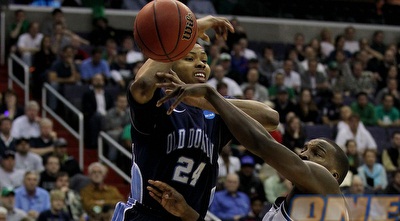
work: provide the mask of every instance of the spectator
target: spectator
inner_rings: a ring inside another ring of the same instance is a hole
[[[49,36],[44,36],[41,41],[40,50],[33,56],[33,60],[32,65],[34,69],[32,75],[32,95],[35,100],[40,101],[42,97],[42,88],[43,84],[47,79],[47,73],[50,68],[55,60],[57,55],[53,52],[51,46],[52,48],[51,40]]]
[[[81,65],[81,77],[84,82],[89,82],[95,75],[99,74],[103,75],[107,80],[112,77],[111,76],[108,63],[106,61],[101,58],[102,54],[102,49],[100,48],[94,48],[92,51],[92,57],[89,58],[84,60]]]
[[[332,43],[332,35],[331,31],[327,28],[323,28],[320,33],[321,43],[321,51],[324,59],[328,57],[330,54],[335,48],[333,44]]]
[[[343,192],[346,194],[351,194],[360,196],[366,194],[371,194],[372,192],[371,190],[367,189],[365,189],[364,184],[362,178],[358,175],[354,175],[352,178],[352,180],[350,188],[346,191]],[[353,206],[352,208],[354,208]],[[352,214],[351,212],[350,214]]]
[[[358,115],[363,123],[363,124],[367,126],[371,126],[376,125],[376,116],[375,109],[374,105],[370,102],[368,101],[368,97],[367,93],[363,92],[359,92],[356,97],[358,99],[352,103],[351,106],[352,112]]]
[[[330,54],[327,59],[328,62],[333,61],[336,59],[337,61],[337,54],[339,53],[343,53],[341,54],[345,56],[343,58],[346,60],[351,58],[351,53],[348,51],[344,49],[345,39],[343,35],[337,35],[335,39],[335,45],[334,43],[335,49]]]
[[[116,40],[117,36],[116,35],[116,31],[113,27],[109,26],[108,21],[105,17],[97,17],[99,18],[94,18],[93,23],[93,29],[90,34],[90,44],[96,46],[103,46],[107,43],[105,42],[109,39],[113,39]]]
[[[123,50],[127,52],[126,57],[126,61],[128,64],[132,64],[140,61],[144,61],[145,59],[142,53],[134,49],[134,42],[132,37],[131,36],[127,36],[123,39],[122,46],[122,50]]]
[[[360,155],[357,150],[358,150],[357,144],[355,140],[347,140],[345,144],[346,149],[346,152],[345,152],[348,158],[349,164],[349,171],[351,171],[353,175],[355,175],[359,172],[357,170],[359,166],[360,166],[362,161],[360,157]]]
[[[248,61],[252,59],[257,59],[257,56],[254,50],[248,48],[248,39],[245,37],[241,37],[238,41],[238,42],[241,47],[242,54]]]
[[[243,92],[246,89],[244,88],[250,87],[254,88],[254,100],[256,100],[262,102],[263,102],[269,99],[268,93],[268,89],[264,86],[259,83],[259,72],[257,69],[251,68],[253,69],[249,69],[247,73],[247,82],[241,84],[240,86]]]
[[[11,150],[7,150],[1,155],[0,162],[0,178],[1,176],[0,183],[0,188],[9,187],[15,188],[21,186],[23,181],[23,177],[25,172],[24,170],[16,169],[15,166],[15,152]]]
[[[66,22],[65,17],[63,12],[60,8],[56,8],[51,12],[52,18],[50,19],[45,19],[43,24],[42,25],[42,33],[45,35],[49,36],[53,35],[55,24],[57,24],[58,23],[64,25],[62,26],[66,26]]]
[[[15,141],[17,151],[15,156],[16,168],[19,169],[26,171],[30,170],[31,171],[35,171],[39,173],[43,171],[44,170],[43,165],[42,158],[37,154],[31,151],[29,140],[29,139],[24,138],[20,138]]]
[[[228,174],[233,173],[239,172],[241,167],[239,158],[235,156],[232,155],[232,151],[231,146],[230,144],[227,144],[222,150],[218,159],[219,170],[218,174],[218,178],[222,179],[223,181]]]
[[[37,219],[37,221],[46,221],[50,220],[67,221],[72,220],[69,216],[63,209],[65,205],[64,200],[65,202],[65,197],[64,193],[60,190],[52,190],[50,193],[50,200],[51,206],[49,210],[42,211]]]
[[[14,90],[9,89],[4,92],[3,97],[4,100],[2,105],[0,107],[0,119],[1,117],[2,116],[7,117],[12,120],[13,120],[24,114],[24,108],[19,105],[17,101],[17,95]]]
[[[336,143],[344,150],[346,141],[352,139],[356,141],[359,153],[363,153],[365,149],[377,149],[377,145],[374,139],[368,130],[366,130],[364,126],[360,124],[360,119],[357,114],[352,114],[349,119],[349,122],[348,127],[342,127],[338,132],[336,138]]]
[[[52,155],[48,157],[44,163],[45,165],[45,169],[44,171],[40,173],[40,177],[39,186],[49,192],[53,189],[55,188],[56,178],[57,180],[57,174],[59,173],[60,169],[60,162],[58,157],[53,155]]]
[[[83,42],[82,41],[80,37],[76,36],[72,36],[71,41],[71,46],[73,47],[74,51],[74,57],[73,55],[74,62],[75,64],[80,65],[82,62],[84,60],[88,58],[89,58],[89,54],[84,50],[83,50],[81,46]]]
[[[313,59],[307,59],[307,70],[300,74],[301,80],[301,84],[303,89],[310,89],[313,95],[323,95],[329,88],[328,82],[325,74],[317,69],[317,64],[318,64],[317,60]]]
[[[374,75],[374,76],[377,82],[377,90],[379,90],[387,86],[386,83],[387,83],[387,79],[389,74],[393,74],[398,75],[395,73],[391,73],[388,71],[394,71],[390,69],[392,66],[396,66],[395,72],[399,71],[398,70],[397,63],[394,50],[388,49],[384,52],[384,56],[382,60],[377,62],[376,67],[371,67],[371,71],[379,73]],[[396,76],[396,79],[398,79],[398,76]]]
[[[74,50],[71,46],[67,45],[62,49],[62,53],[60,59],[54,62],[51,67],[48,73],[47,78],[48,81],[53,88],[62,93],[65,84],[77,84],[80,79],[80,74],[78,68],[73,59],[74,55]],[[48,97],[49,106],[55,111],[57,107],[57,100],[53,95]]]
[[[12,122],[10,118],[5,117],[0,119],[0,156],[7,150],[11,150],[15,151],[15,140],[10,134]]]
[[[283,136],[283,139],[282,144],[290,149],[296,153],[300,153],[300,152],[304,145],[306,141],[306,134],[304,128],[301,123],[300,119],[296,116],[292,117],[289,117],[289,118],[285,126],[285,132]]]
[[[53,53],[54,53],[58,55],[64,47],[71,44],[71,36],[68,35],[66,30],[64,24],[60,22],[56,23],[55,23],[53,28],[53,32],[51,36],[51,46]]]
[[[261,199],[257,198],[252,198],[251,200],[250,198],[251,203],[250,207],[251,209],[249,213],[246,217],[241,219],[240,221],[262,221],[263,216],[265,215],[264,212],[265,208],[264,204]]]
[[[37,186],[39,182],[39,177],[38,173],[31,171],[27,171],[24,176],[23,186],[19,187],[20,188],[15,189],[15,207],[20,209],[26,212],[30,218],[34,219],[38,218],[40,213],[46,210],[50,209],[50,199],[49,195],[47,191]]]
[[[275,59],[274,52],[274,50],[269,46],[268,46],[264,48],[262,56],[263,56],[261,60],[260,61],[260,74],[262,77],[262,79],[266,79],[263,81],[259,83],[261,83],[265,86],[269,86],[271,85],[273,80],[272,77],[273,74],[281,65],[279,61]]]
[[[7,209],[1,206],[0,207],[0,220],[3,221],[7,221],[7,216],[8,212]]]
[[[345,92],[349,89],[347,89],[347,84],[345,79],[343,76],[341,68],[340,70],[338,64],[336,61],[332,61],[328,63],[327,68],[327,79],[330,91],[338,91]]]
[[[118,202],[124,200],[121,194],[116,187],[105,184],[104,182],[107,172],[107,168],[99,162],[95,162],[90,164],[88,168],[89,178],[90,176],[91,183],[85,187],[79,192],[82,198],[82,203],[84,210],[88,213],[89,217],[94,218],[98,217],[99,213],[102,211],[102,207],[107,204],[111,204],[114,205]]]
[[[123,131],[124,126],[130,123],[130,113],[128,107],[128,103],[127,99],[126,94],[122,93],[116,97],[115,107],[114,107],[107,111],[107,113],[104,118],[103,130],[115,140],[119,142]],[[108,154],[108,159],[112,161],[117,160],[117,156],[118,152],[117,149],[113,147],[109,147]]]
[[[70,176],[68,177],[73,177],[77,174],[81,174],[82,172],[79,165],[78,161],[72,156],[68,155],[67,150],[68,145],[67,141],[63,138],[60,138],[54,142],[54,152],[53,154],[59,158],[60,164],[60,170],[65,172]]]
[[[384,43],[384,35],[383,31],[379,30],[378,30],[373,33],[371,45],[370,44],[371,49],[372,49],[382,54],[384,54],[386,50],[386,45]]]
[[[395,194],[399,195],[400,193],[400,169],[398,169],[394,174],[394,176],[392,180],[389,184],[384,191],[385,194]]]
[[[300,63],[301,70],[299,70],[300,74],[303,74],[309,70],[310,61],[314,61],[316,63],[313,63],[314,66],[312,71],[316,73],[320,73],[324,76],[326,76],[325,69],[325,68],[322,63],[319,63],[317,53],[318,55],[318,51],[314,51],[316,50],[310,45],[308,46],[306,46],[304,51],[305,59],[301,62]]]
[[[65,205],[63,209],[64,212],[68,213],[72,220],[80,220],[83,218],[84,212],[82,207],[81,198],[79,194],[69,188],[69,177],[67,173],[63,172],[59,172],[57,175],[55,186],[54,190],[61,190],[65,197],[64,204]]]
[[[351,94],[357,94],[362,92],[367,93],[368,97],[372,97],[375,92],[375,83],[374,81],[372,72],[364,70],[361,63],[357,61],[353,63],[352,69],[352,73],[348,75],[344,75],[347,77],[345,77],[347,85],[346,87],[350,89]]]
[[[375,193],[382,193],[382,192],[387,186],[387,177],[386,172],[383,166],[379,163],[377,163],[377,157],[376,159],[377,152],[374,150],[370,149],[366,149],[363,155],[364,164],[361,165],[358,169],[358,174],[362,180],[365,187],[372,190]]]
[[[292,188],[292,183],[284,177],[279,173],[278,173],[271,176],[264,181],[264,188],[266,193],[266,197],[269,203],[273,204],[278,197],[286,196],[290,191]]]
[[[127,52],[123,50],[119,50],[117,54],[116,61],[112,63],[110,67],[110,71],[112,78],[114,82],[121,86],[121,88],[126,89],[130,81],[134,78],[133,69],[134,68],[133,64],[128,64],[126,59],[127,55]]]
[[[313,125],[318,123],[319,119],[319,111],[317,107],[315,102],[314,102],[311,90],[307,89],[302,89],[299,98],[299,100],[295,108],[295,112],[296,114],[302,122],[309,125]]]
[[[23,137],[28,138],[39,137],[40,135],[40,128],[39,124],[40,118],[38,114],[39,114],[39,108],[40,110],[38,103],[35,101],[29,101],[26,107],[25,111],[25,115],[23,115],[17,118],[13,121],[11,132],[11,136],[16,139],[19,138]]]
[[[19,221],[24,218],[28,216],[27,215],[23,210],[16,208],[15,207],[15,193],[13,188],[9,188],[6,187],[2,188],[0,200],[0,205],[7,209],[8,213],[7,214],[7,218],[4,220],[13,221]]]
[[[375,103],[378,104],[382,101],[384,96],[387,94],[393,95],[392,96],[394,100],[394,105],[397,109],[398,108],[400,107],[400,93],[398,89],[398,80],[395,78],[388,78],[387,81],[387,87],[383,88],[379,91],[375,97]],[[394,65],[393,67],[396,69],[396,68]]]
[[[212,73],[214,77],[207,81],[207,85],[208,84],[215,88],[216,88],[218,82],[224,82],[228,87],[227,95],[230,96],[239,98],[243,97],[243,92],[240,87],[236,81],[228,77],[227,76],[227,70],[224,69],[222,65],[216,65]]]
[[[233,69],[232,68],[232,61],[231,63],[232,58],[230,54],[225,52],[224,52],[219,55],[219,64],[222,65],[223,68],[226,72],[226,77],[228,77],[232,79],[237,83],[242,81],[242,77],[239,72]],[[214,71],[216,66],[214,66],[214,68],[210,71]]]
[[[392,173],[397,170],[400,166],[399,161],[400,163],[400,131],[395,131],[391,136],[391,144],[389,148],[385,148],[383,151],[382,156],[382,163],[385,168],[386,171],[391,174]]]
[[[295,90],[294,92],[293,88],[287,87],[284,86],[284,81],[285,77],[283,73],[277,72],[274,77],[274,84],[269,87],[269,98],[270,100],[274,100],[276,97],[280,88],[283,87],[285,87],[289,96],[289,100],[294,101],[295,99]]]
[[[273,101],[274,105],[275,105],[275,109],[279,114],[280,121],[281,123],[285,123],[287,114],[291,112],[296,112],[296,107],[294,103],[290,100],[289,99],[288,89],[284,86],[278,88],[276,97]]]
[[[300,91],[301,85],[301,79],[299,73],[293,70],[293,61],[289,60],[285,60],[284,64],[283,65],[283,69],[279,69],[273,74],[274,76],[278,73],[283,73],[284,77],[284,85],[287,87],[292,88],[296,91]],[[275,83],[274,81],[273,84]]]
[[[105,49],[102,54],[102,59],[106,61],[107,61],[108,65],[110,65],[116,61],[117,57],[118,48],[117,44],[114,39],[109,39],[106,41],[105,48]]]
[[[400,115],[399,110],[395,107],[394,106],[394,98],[391,94],[387,94],[383,97],[382,104],[376,107],[375,110],[377,121],[378,126],[385,127],[390,127],[399,126],[400,124]]]
[[[41,42],[43,37],[43,33],[39,33],[39,23],[35,22],[32,22],[29,26],[28,32],[23,34],[18,38],[18,42],[17,44],[18,50],[21,55],[22,59],[28,66],[32,66],[32,58],[35,53],[39,51]]]
[[[323,107],[322,112],[322,123],[326,125],[335,126],[336,126],[340,119],[340,110],[343,106],[343,95],[341,91],[334,91],[332,95],[331,99],[329,103]]]
[[[39,123],[40,125],[40,131],[41,133],[39,137],[31,138],[30,141],[31,151],[41,156],[43,156],[54,151],[54,143],[57,138],[57,134],[53,129],[53,121],[48,118],[42,118]]]
[[[231,53],[231,69],[239,73],[240,77],[239,79],[235,79],[239,85],[244,82],[246,73],[247,73],[248,69],[248,61],[244,56],[242,52],[242,47],[240,43],[239,42],[235,42],[233,45],[233,47]]]
[[[348,51],[352,54],[360,50],[359,42],[356,39],[355,41],[356,30],[353,26],[349,26],[345,28],[344,33],[345,43],[344,41],[344,45],[343,49]]]
[[[266,201],[264,188],[263,184],[259,178],[255,174],[255,161],[253,157],[249,155],[245,155],[241,157],[241,169],[238,173],[240,180],[239,191],[246,193],[249,198],[257,197],[261,199],[262,199],[264,203]]]
[[[10,45],[14,46],[20,36],[28,31],[29,27],[29,22],[26,18],[25,11],[21,9],[19,9],[14,12],[14,20],[10,26]],[[10,51],[15,52],[15,48]]]
[[[337,131],[339,131],[344,128],[349,129],[350,118],[352,115],[353,114],[351,108],[349,106],[345,105],[341,107],[340,112],[340,119],[337,125]],[[364,127],[364,126],[361,121],[359,125],[360,126]]]
[[[91,148],[97,148],[97,138],[100,131],[103,119],[109,109],[112,108],[114,102],[112,96],[108,92],[104,90],[105,82],[103,74],[95,74],[92,79],[91,89],[83,94],[82,101],[82,111],[84,115],[85,122],[84,123],[85,139],[85,143],[86,147]]]
[[[248,196],[243,192],[238,189],[240,183],[238,175],[234,174],[228,174],[225,181],[225,190],[223,190],[216,192],[213,200],[210,206],[210,212],[217,216],[219,218],[223,220],[238,220],[246,216],[250,211],[250,201]]]
[[[294,41],[292,45],[291,44],[290,49],[295,51],[297,55],[297,60],[299,61],[303,61],[305,56],[304,54],[305,42],[305,37],[303,33],[296,33],[294,36]]]

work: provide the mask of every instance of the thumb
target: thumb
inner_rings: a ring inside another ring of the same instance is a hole
[[[203,40],[207,42],[210,42],[210,39],[208,35],[204,33],[199,36],[202,40]]]

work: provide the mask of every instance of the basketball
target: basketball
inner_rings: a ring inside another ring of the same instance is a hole
[[[154,0],[145,5],[139,12],[134,23],[134,39],[143,54],[154,60],[162,62],[170,62],[178,60],[182,58],[190,52],[197,40],[197,21],[194,14],[187,6],[180,2],[175,0]]]

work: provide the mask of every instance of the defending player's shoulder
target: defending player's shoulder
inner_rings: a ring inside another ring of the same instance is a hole
[[[327,169],[323,166],[317,163],[310,161],[304,161],[304,162],[309,170],[310,174],[311,177],[304,177],[305,180],[309,180],[307,186],[302,186],[299,182],[295,187],[305,193],[316,194],[341,194],[341,192],[339,188],[339,184],[338,182],[328,169]]]

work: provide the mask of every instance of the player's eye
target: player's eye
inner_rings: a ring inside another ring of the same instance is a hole
[[[186,57],[185,60],[188,61],[192,61],[195,60],[191,57]]]
[[[203,63],[207,63],[207,60],[202,60]]]

